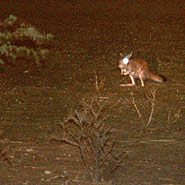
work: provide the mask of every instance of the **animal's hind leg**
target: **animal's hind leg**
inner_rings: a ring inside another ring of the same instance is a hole
[[[144,80],[140,75],[139,78],[141,82],[141,86],[144,87]]]

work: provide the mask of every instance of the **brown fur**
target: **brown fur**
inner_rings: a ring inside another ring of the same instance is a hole
[[[164,81],[163,78],[150,72],[150,71],[149,67],[148,62],[144,61],[146,60],[136,58],[130,59],[131,55],[128,57],[127,57],[129,60],[130,61],[126,64],[123,63],[123,59],[122,57],[119,61],[119,67],[121,70],[121,75],[129,75],[132,81],[132,84],[121,84],[121,86],[134,86],[135,84],[135,78],[139,78],[141,81],[142,86],[144,86],[144,81],[145,79],[149,79],[153,80],[157,82],[162,82]]]

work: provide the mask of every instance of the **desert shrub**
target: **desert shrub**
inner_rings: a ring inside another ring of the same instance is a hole
[[[63,137],[59,138],[55,137],[54,139],[58,141],[63,142],[77,148],[79,152],[83,166],[85,167],[91,179],[97,181],[101,181],[108,178],[111,178],[112,174],[123,164],[123,160],[125,156],[125,151],[118,152],[115,148],[115,142],[113,137],[111,125],[107,124],[106,119],[105,112],[108,107],[112,107],[106,103],[102,103],[97,97],[93,97],[89,102],[84,100],[82,102],[80,106],[71,113],[71,115],[64,120],[66,121],[59,123],[63,130]]]
[[[55,37],[51,34],[43,34],[36,30],[32,25],[24,23],[15,16],[11,15],[3,21],[0,21],[0,63],[3,64],[7,62],[8,63],[14,63],[18,60],[23,58],[25,60],[33,60],[39,65],[41,61],[45,59],[46,55],[49,51],[48,48],[51,42],[54,38]]]

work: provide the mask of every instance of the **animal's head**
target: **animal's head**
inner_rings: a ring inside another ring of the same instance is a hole
[[[126,66],[127,66],[129,62],[131,57],[132,57],[132,51],[129,55],[125,56],[124,57],[122,53],[120,53],[121,58],[119,60],[119,67],[121,71],[121,75],[125,75],[124,74],[126,71]]]

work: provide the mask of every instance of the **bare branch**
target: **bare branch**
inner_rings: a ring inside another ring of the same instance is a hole
[[[113,158],[111,153],[113,152],[114,144],[112,137],[111,127],[105,123],[105,116],[101,113],[109,106],[105,106],[105,101],[103,104],[97,97],[93,97],[89,102],[83,99],[82,103],[82,107],[80,107],[80,110],[75,109],[74,114],[67,119],[66,119],[64,123],[60,123],[66,135],[60,139],[55,137],[55,140],[65,143],[78,148],[83,165],[86,169],[90,177],[99,180],[102,175],[102,171],[107,170],[106,166],[108,161],[113,160],[113,162],[117,160]],[[121,163],[119,160],[116,165]]]
[[[152,95],[151,99],[148,95],[147,97],[151,105],[151,110],[149,118],[147,123],[146,126],[147,128],[150,124],[153,116],[155,105],[156,93],[158,88],[153,88],[153,90],[151,90],[151,95]]]
[[[144,123],[141,112],[139,110],[135,102],[135,100],[132,92],[131,94],[132,100],[131,98],[132,103],[134,106],[140,119],[142,121],[143,125]]]
[[[72,141],[65,138],[60,138],[54,137],[53,139],[60,142],[63,142],[70,145],[74,146],[78,148],[80,148],[79,144],[76,143]]]

